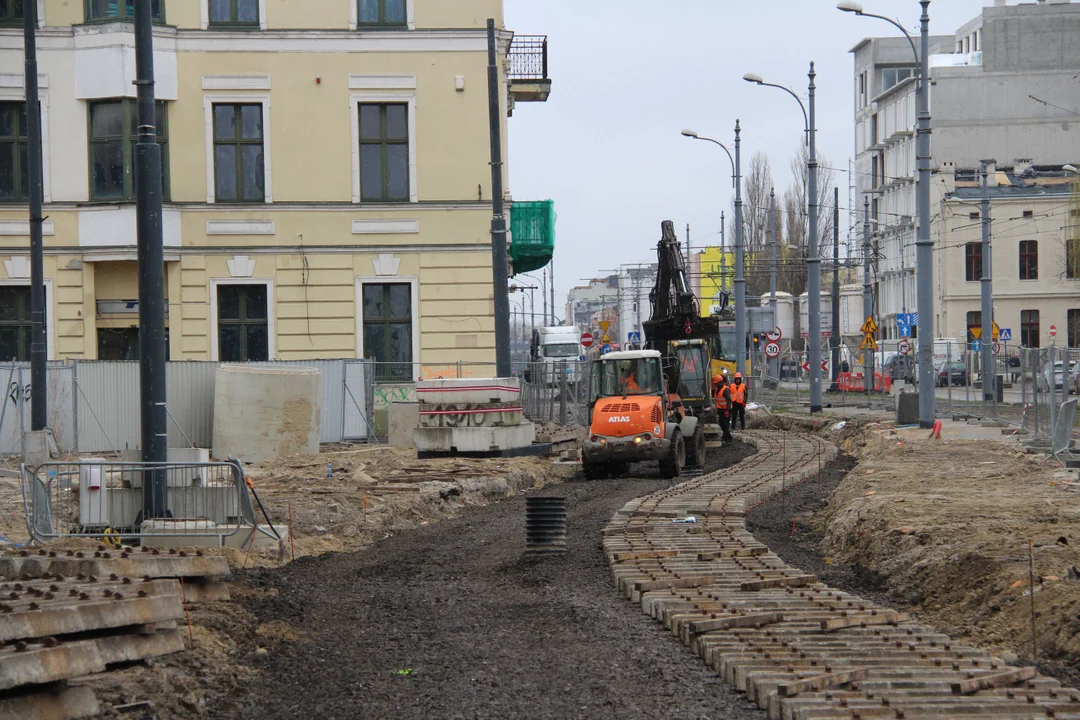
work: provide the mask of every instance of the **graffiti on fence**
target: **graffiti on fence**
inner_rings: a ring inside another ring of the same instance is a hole
[[[28,382],[25,386],[20,387],[18,382],[12,381],[9,386],[7,396],[13,405],[17,405],[19,396],[22,395],[24,402],[31,402],[31,386]]]
[[[376,385],[374,388],[374,409],[377,411],[384,410],[388,410],[392,403],[412,403],[416,402],[415,386],[411,385]]]
[[[421,367],[422,377],[419,379],[426,380],[454,379],[458,378],[472,377],[473,373],[469,370],[464,368],[460,368],[456,365],[446,365],[442,366],[425,366]]]

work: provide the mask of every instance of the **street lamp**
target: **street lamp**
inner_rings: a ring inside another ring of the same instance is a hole
[[[735,303],[735,333],[737,345],[736,354],[736,371],[746,375],[746,348],[747,328],[744,267],[745,263],[745,253],[743,223],[743,205],[741,187],[741,128],[738,119],[735,126],[734,156],[724,144],[717,140],[699,135],[696,131],[688,129],[682,131],[682,136],[714,143],[723,149],[731,162],[735,192],[735,221],[736,229],[735,248],[736,252]]]
[[[908,31],[899,22],[885,16],[865,12],[860,3],[849,0],[842,0],[836,5],[839,10],[886,21],[901,31],[910,44],[918,67],[916,91],[918,116],[916,149],[918,162],[917,201],[918,223],[916,242],[916,256],[918,330],[920,427],[927,428],[933,427],[936,412],[935,383],[933,363],[934,321],[933,290],[933,242],[930,231],[931,118],[928,105],[929,85],[929,23],[928,6],[932,0],[919,0],[922,10],[920,21],[921,53]]]
[[[808,335],[810,374],[810,413],[822,411],[821,355],[820,266],[818,228],[817,161],[816,154],[815,126],[816,92],[814,63],[811,61],[808,76],[808,108],[794,91],[784,86],[766,82],[759,74],[747,73],[742,77],[745,81],[764,87],[772,87],[785,91],[797,101],[803,113],[809,150],[808,161],[807,205],[809,229],[808,254]]]

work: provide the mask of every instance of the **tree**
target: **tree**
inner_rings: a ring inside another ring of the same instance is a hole
[[[784,250],[784,260],[778,273],[778,287],[796,296],[805,291],[807,283],[808,235],[808,171],[809,149],[802,143],[790,163],[792,182],[784,192],[782,205],[784,234],[787,246]],[[831,256],[831,241],[833,230],[833,201],[832,197],[835,174],[825,156],[818,152],[817,160],[819,165],[817,174],[819,258]]]
[[[774,185],[770,162],[765,152],[759,151],[751,158],[749,171],[744,178],[743,213],[746,259],[745,276],[747,281],[746,292],[748,297],[758,296],[768,289],[768,260],[767,227],[769,194]],[[735,236],[735,224],[734,201],[732,201],[731,220],[729,226],[729,236],[733,245]],[[762,281],[761,264],[764,257],[764,278]]]

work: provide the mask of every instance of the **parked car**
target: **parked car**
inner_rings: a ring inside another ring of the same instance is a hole
[[[916,364],[914,356],[897,353],[886,359],[884,368],[894,382],[899,380],[903,380],[909,384],[914,384],[916,375]]]
[[[1076,386],[1077,380],[1077,363],[1071,361],[1066,372],[1065,361],[1055,361],[1052,373],[1054,389],[1060,391],[1073,392]],[[1051,371],[1048,366],[1043,371],[1040,377],[1040,389],[1049,392],[1051,381]]]
[[[961,362],[951,362],[947,363],[942,363],[938,368],[936,379],[936,385],[939,387],[945,387],[950,384],[957,385],[966,385],[968,381],[968,372],[965,363]]]

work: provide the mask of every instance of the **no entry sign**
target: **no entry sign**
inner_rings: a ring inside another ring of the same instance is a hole
[[[580,337],[580,343],[583,347],[588,348],[592,346],[594,342],[594,339],[592,334],[588,332],[584,332]]]

